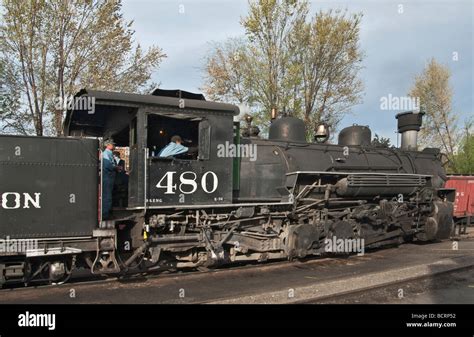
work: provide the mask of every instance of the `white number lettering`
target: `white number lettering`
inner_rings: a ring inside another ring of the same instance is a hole
[[[186,171],[188,172],[183,172],[180,176],[180,184],[179,189],[182,193],[186,194],[190,194],[194,193],[197,189],[197,184],[196,182],[197,176],[194,172],[190,171]],[[188,185],[192,187],[192,189],[191,190],[187,192],[182,188],[183,186],[184,185]],[[186,179],[185,176],[190,174],[194,176],[193,177],[192,179]]]
[[[207,171],[202,177],[201,182],[202,188],[205,192],[209,194],[215,192],[218,186],[218,180],[217,176],[214,172],[210,171]],[[211,174],[213,178],[212,183],[212,190],[209,191],[207,188],[207,175],[210,174]]]
[[[170,171],[172,172],[167,172],[163,177],[157,184],[156,187],[159,188],[165,188],[166,190],[165,194],[174,194],[176,189],[176,184],[173,185],[173,177],[176,172]],[[164,181],[162,180],[166,180],[166,185],[162,185],[160,184]]]
[[[198,188],[198,184],[196,181],[198,178],[196,173],[191,171],[187,171],[182,173],[179,177],[180,183],[178,188],[181,193],[186,194],[192,194],[196,192]],[[218,187],[218,177],[213,171],[209,171],[204,173],[201,179],[201,187],[204,192],[208,194],[214,193]],[[166,189],[165,194],[175,194],[178,186],[174,182],[174,176],[176,172],[167,172],[160,180],[155,187]],[[208,176],[211,175],[212,179],[208,188]]]

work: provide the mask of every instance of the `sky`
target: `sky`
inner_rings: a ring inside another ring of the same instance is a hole
[[[474,115],[473,97],[474,70],[473,66],[474,52],[474,0],[418,0],[404,1],[380,0],[322,1],[312,0],[310,4],[310,15],[320,10],[345,9],[350,13],[363,13],[360,34],[360,46],[365,55],[360,77],[364,84],[363,102],[353,107],[348,115],[341,121],[341,126],[356,124],[370,126],[372,132],[391,139],[393,144],[397,144],[395,114],[403,110],[380,110],[381,98],[406,96],[414,81],[415,76],[421,72],[431,57],[451,69],[451,84],[453,91],[453,110],[460,114],[459,126],[467,118]],[[247,15],[248,0],[124,0],[123,11],[125,19],[134,21],[135,39],[144,47],[158,45],[168,56],[151,78],[165,89],[179,89],[201,93],[204,71],[204,59],[213,42],[220,42],[232,37],[244,36],[244,30],[240,24],[241,18]]]

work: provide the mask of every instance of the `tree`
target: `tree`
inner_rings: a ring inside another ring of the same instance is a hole
[[[120,1],[77,0],[65,1],[52,1],[38,0],[24,1],[4,0],[3,22],[0,28],[1,39],[0,52],[9,62],[12,68],[18,68],[21,84],[21,97],[27,112],[28,118],[20,114],[16,117],[18,122],[32,122],[37,135],[48,133],[62,134],[64,111],[56,102],[64,102],[82,87],[90,87],[97,89],[135,92],[147,85],[152,73],[166,56],[161,49],[155,46],[144,52],[139,44],[134,47],[133,38],[134,32],[131,28],[133,22],[128,22],[123,19]]]
[[[459,133],[456,125],[458,118],[457,114],[452,111],[452,90],[449,83],[450,75],[449,68],[438,63],[435,59],[431,59],[427,64],[421,74],[416,76],[414,84],[409,93],[410,97],[419,98],[420,104],[420,111],[425,112],[423,126],[419,133],[419,144],[429,147],[438,147],[447,157],[449,169],[457,173],[456,163],[454,159],[456,151],[459,145]]]
[[[389,147],[391,146],[391,142],[389,138],[384,137],[380,136],[376,133],[371,143],[373,145],[371,146],[380,147]]]
[[[5,133],[11,133],[16,131],[14,130],[21,130],[20,133],[25,134],[32,131],[31,129],[27,129],[27,125],[32,123],[20,123],[21,120],[28,120],[29,116],[25,112],[20,110],[19,101],[20,100],[19,96],[20,86],[18,80],[18,75],[15,69],[9,67],[9,62],[3,59],[0,59],[0,132]],[[23,118],[17,118],[20,114]]]
[[[246,84],[251,86],[255,101],[259,103],[263,111],[268,114],[273,108],[284,113],[295,114],[299,112],[290,111],[295,86],[293,73],[295,65],[290,46],[290,42],[296,34],[296,30],[302,26],[307,16],[308,10],[307,2],[303,1],[285,0],[280,1],[274,0],[249,1],[249,11],[248,16],[242,19],[241,23],[245,29],[248,42],[246,54],[243,58],[249,80]]]
[[[466,123],[464,129],[464,133],[461,140],[458,151],[454,158],[455,166],[457,171],[453,173],[468,174],[474,174],[474,135],[472,131],[473,121],[471,120]]]
[[[244,103],[251,107],[257,124],[265,129],[269,124],[271,110],[275,109],[281,113],[303,118],[308,126],[308,139],[312,134],[314,125],[324,121],[334,130],[342,116],[349,111],[350,107],[359,102],[362,89],[362,84],[357,77],[363,55],[358,46],[359,36],[360,15],[349,16],[344,12],[338,11],[320,12],[308,20],[308,1],[282,0],[249,1],[249,14],[240,21],[246,32],[245,38],[229,40],[222,44],[217,44],[206,60],[204,92],[214,100]]]
[[[298,68],[297,75],[301,88],[304,120],[309,125],[314,125],[324,121],[334,129],[352,106],[360,102],[363,88],[362,82],[358,78],[359,72],[363,55],[359,48],[359,29],[361,18],[361,14],[355,14],[348,16],[346,12],[331,11],[325,12],[319,11],[310,22],[303,25],[302,29],[296,30],[299,34],[296,39],[295,47],[296,51],[295,57]]]
[[[249,88],[246,70],[246,41],[240,38],[232,38],[222,43],[214,43],[206,58],[205,75],[205,83],[203,89],[209,98],[216,101],[222,101],[235,104],[241,104],[251,102],[253,98],[252,92]]]

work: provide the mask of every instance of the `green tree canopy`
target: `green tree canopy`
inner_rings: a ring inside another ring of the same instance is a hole
[[[308,138],[312,135],[315,124],[326,122],[334,130],[339,122],[352,106],[361,101],[362,84],[358,77],[363,55],[359,47],[359,30],[361,14],[350,15],[344,11],[320,11],[310,18],[307,1],[285,0],[261,0],[249,2],[249,13],[240,21],[246,32],[245,37],[230,39],[220,44],[214,44],[206,60],[203,90],[213,100],[247,104],[254,113],[255,121],[265,128],[269,123],[271,110],[275,108],[278,112],[303,118],[307,124]]]
[[[464,133],[461,139],[458,151],[454,158],[455,165],[456,169],[456,173],[470,175],[474,175],[474,134],[472,131],[473,122],[468,122],[465,126]]]
[[[20,132],[25,134],[31,132],[32,129],[27,130],[27,126],[23,123],[18,123],[19,105],[19,94],[20,88],[16,87],[17,82],[16,81],[17,75],[14,69],[10,68],[8,63],[4,59],[0,59],[0,133],[13,129],[22,131]]]
[[[456,172],[457,170],[454,155],[461,139],[457,126],[458,116],[452,109],[452,89],[449,82],[451,74],[448,67],[438,63],[435,59],[431,59],[420,74],[416,76],[414,83],[408,95],[419,99],[420,105],[420,111],[424,112],[423,125],[419,133],[419,146],[440,148],[442,152],[446,154],[448,161],[448,166],[451,171]]]

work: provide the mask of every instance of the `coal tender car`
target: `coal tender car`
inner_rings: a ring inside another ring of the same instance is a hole
[[[88,268],[93,275],[102,275],[185,268],[205,269],[225,264],[278,259],[292,259],[329,253],[349,253],[328,242],[358,242],[366,249],[412,241],[429,241],[449,238],[453,228],[453,190],[444,188],[446,178],[438,149],[428,148],[417,151],[416,137],[422,122],[422,114],[408,112],[397,115],[401,144],[399,148],[372,145],[370,128],[363,126],[350,126],[340,132],[337,146],[327,143],[328,131],[324,124],[317,128],[315,143],[306,142],[304,121],[284,115],[272,120],[268,139],[263,139],[249,117],[241,124],[233,120],[240,110],[234,105],[206,101],[202,95],[179,91],[156,90],[148,95],[82,90],[74,98],[91,100],[95,105],[93,111],[83,108],[67,111],[64,138],[0,136],[0,235],[2,247],[0,258],[0,282],[65,282],[75,267]],[[101,188],[99,139],[113,138],[116,144],[129,151],[127,194],[114,206],[111,219],[102,219],[100,212],[100,192]],[[156,155],[177,133],[192,150],[181,156],[163,158]]]

